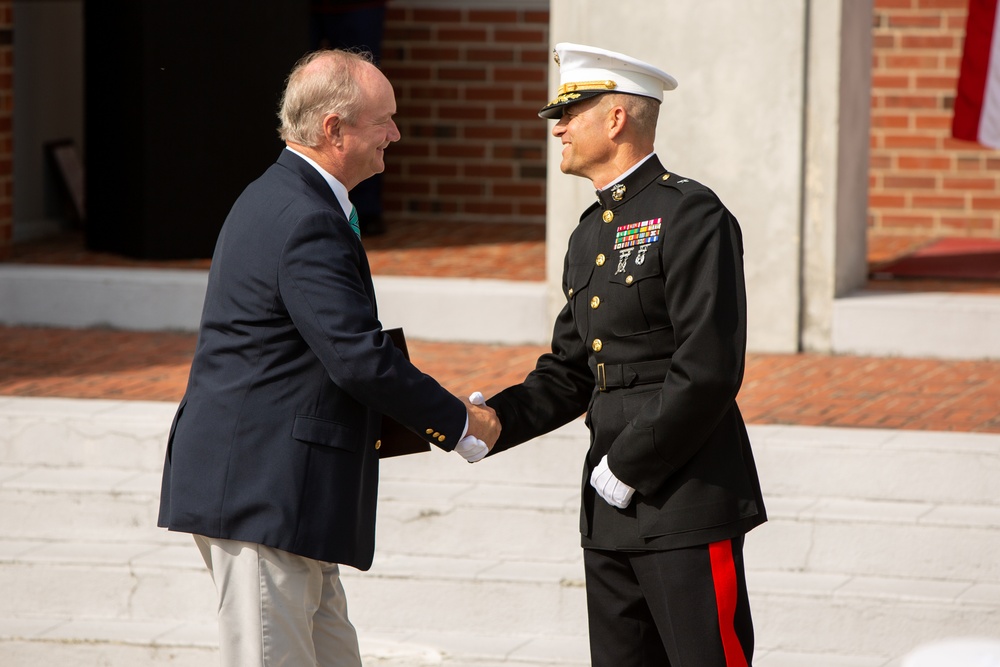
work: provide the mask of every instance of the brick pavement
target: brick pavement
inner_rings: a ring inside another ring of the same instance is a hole
[[[1000,432],[1000,361],[949,361],[817,355],[750,354],[739,402],[748,423],[761,423],[981,432]],[[105,330],[62,330],[0,327],[0,395],[177,401],[182,395],[196,337],[191,333],[140,333]],[[451,390],[462,394],[477,389],[489,394],[523,378],[545,347],[530,346],[462,345],[411,340],[407,342],[413,362]]]
[[[750,354],[739,402],[749,423],[764,423],[985,432],[1000,432],[1000,361],[953,361],[859,357],[806,354]],[[79,331],[0,327],[0,395],[176,401],[182,395],[195,340],[190,333],[139,333],[105,330]],[[385,235],[365,240],[373,270],[380,274],[541,280],[544,276],[544,229],[518,224],[465,227],[425,223],[397,223]],[[534,346],[461,345],[413,340],[407,342],[415,363],[456,393],[479,389],[488,394],[523,378],[545,348]],[[156,266],[204,268],[208,261],[148,262],[83,251],[79,235],[70,233],[56,240],[16,246],[12,261],[69,265]],[[1000,284],[884,281],[872,285],[883,289],[926,289],[1000,293]],[[879,262],[913,246],[905,239],[874,239],[870,246],[870,260]]]

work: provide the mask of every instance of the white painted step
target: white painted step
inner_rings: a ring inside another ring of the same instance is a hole
[[[0,325],[70,328],[105,327],[138,331],[198,331],[209,272],[195,269],[150,269],[0,264]],[[403,327],[411,339],[516,345],[548,343],[551,335],[551,319],[548,313],[545,282],[491,280],[487,279],[374,276],[374,284],[378,296],[380,318],[387,327]],[[428,308],[427,304],[448,302],[448,309]]]
[[[40,665],[72,665],[76,667],[124,667],[168,665],[172,667],[201,667],[217,663],[217,633],[213,624],[183,622],[143,622],[112,620],[9,619],[0,617],[0,663],[6,667],[36,667]],[[515,635],[449,630],[418,632],[376,633],[358,629],[362,658],[366,667],[581,667],[590,663],[586,637]]]
[[[898,658],[919,644],[934,639],[959,636],[997,636],[1000,632],[1000,588],[994,585],[980,586],[970,582],[918,580],[851,576],[847,575],[748,571],[756,637],[761,645],[778,649],[816,653],[833,653],[849,651],[856,654]]]
[[[838,354],[965,359],[1000,359],[1000,296],[989,294],[963,294],[932,292],[925,293],[885,292],[873,290],[863,290],[834,300],[831,338],[832,352]]]
[[[748,562],[795,571],[832,572],[849,571],[860,575],[975,580],[1000,584],[1000,505],[780,496],[769,499],[770,521],[750,534],[747,541]],[[578,492],[575,487],[518,486],[504,482],[435,480],[403,481],[390,478],[382,481],[377,536],[377,554],[475,558],[485,550],[493,557],[557,563],[579,562]],[[0,534],[12,539],[104,541],[110,545],[123,541],[171,545],[173,536],[155,526],[160,475],[119,470],[76,468],[7,468],[0,469]],[[425,456],[447,466],[453,459],[443,454]]]
[[[772,426],[750,428],[772,520],[747,537],[747,563],[758,638],[758,664],[770,667],[803,664],[836,667],[897,667],[891,663],[924,639],[1000,628],[999,502],[994,489],[1000,454],[1000,436]],[[534,443],[472,467],[453,454],[439,452],[385,461],[381,477],[378,547],[374,569],[366,574],[344,569],[352,613],[362,631],[397,638],[408,648],[424,640],[437,652],[428,664],[461,665],[563,664],[539,658],[533,664],[507,652],[472,654],[440,652],[448,642],[434,634],[499,611],[512,620],[500,638],[520,638],[524,646],[547,639],[585,647],[586,626],[577,520],[580,468],[588,437],[581,422]],[[173,405],[50,399],[0,399],[0,590],[11,592],[11,602],[0,601],[0,616],[14,616],[17,623],[134,623],[126,628],[199,618],[211,626],[212,588],[189,537],[154,528],[164,438],[173,412]],[[126,644],[139,665],[148,653],[205,652],[199,645],[152,650],[152,644],[131,644],[117,636],[97,643]],[[16,636],[0,643],[0,665],[5,651],[39,651],[52,640]],[[417,628],[403,601],[419,599],[424,613]],[[472,638],[492,646],[489,632],[476,630]]]

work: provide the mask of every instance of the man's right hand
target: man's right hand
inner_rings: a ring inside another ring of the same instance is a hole
[[[501,429],[501,424],[494,410],[486,405],[481,393],[476,392],[468,399],[462,399],[466,405],[469,421],[467,435],[474,436],[485,443],[488,449],[491,450],[499,437]]]

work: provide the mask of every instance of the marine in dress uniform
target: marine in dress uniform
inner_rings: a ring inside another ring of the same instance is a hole
[[[486,401],[498,414],[504,429],[492,455],[552,430],[585,413],[592,440],[584,463],[580,527],[585,556],[592,663],[595,667],[667,666],[676,667],[746,666],[752,662],[753,632],[742,561],[743,535],[767,519],[748,435],[735,400],[745,371],[746,305],[740,226],[709,187],[665,169],[653,151],[650,131],[648,152],[610,183],[598,183],[597,201],[586,209],[569,241],[562,286],[566,302],[554,325],[552,352],[542,356],[529,377]],[[613,93],[658,99],[677,84],[667,73],[628,56],[588,46],[560,43],[556,48],[561,84],[558,96],[540,112],[541,117],[562,119],[552,132],[560,138],[575,112],[590,98]],[[577,156],[603,147],[574,145]]]

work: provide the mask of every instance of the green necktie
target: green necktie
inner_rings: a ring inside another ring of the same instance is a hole
[[[356,207],[352,206],[349,222],[354,232],[360,237],[360,233],[359,220]]]

